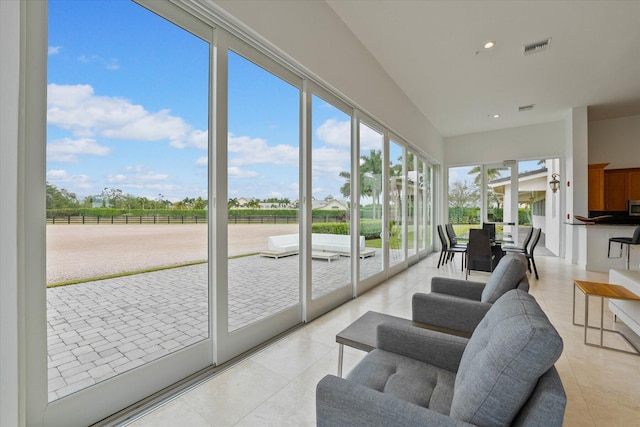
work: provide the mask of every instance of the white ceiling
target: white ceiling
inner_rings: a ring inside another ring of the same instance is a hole
[[[589,106],[589,120],[595,120],[640,114],[640,1],[485,1],[327,0],[327,2],[419,109],[427,116],[444,137],[564,119],[571,107]],[[552,41],[547,51],[525,56],[522,46],[551,37]],[[518,112],[518,106],[536,104],[532,111]],[[482,44],[493,39],[497,44],[493,49],[485,50]],[[495,113],[502,115],[497,119],[490,118]]]

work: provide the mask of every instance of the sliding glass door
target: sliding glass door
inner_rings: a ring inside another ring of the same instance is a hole
[[[296,75],[246,44],[219,30],[217,41],[218,45],[217,70],[218,82],[227,90],[218,92],[217,103],[224,108],[218,108],[216,143],[217,169],[216,173],[217,203],[215,211],[217,255],[215,259],[217,315],[217,335],[216,360],[221,363],[263,342],[302,321],[301,288],[301,268],[305,255],[301,233],[300,211],[304,208],[300,200],[301,158],[300,148],[302,99],[301,92],[302,80]]]
[[[311,165],[311,178],[306,192],[311,196],[306,208],[311,211],[307,223],[310,227],[311,258],[306,260],[309,270],[309,277],[311,288],[310,298],[307,298],[307,321],[348,299],[353,295],[352,284],[353,254],[356,249],[354,245],[351,225],[352,133],[352,121],[349,107],[333,96],[315,85],[310,85],[310,132],[311,149],[308,153]]]
[[[40,188],[46,188],[46,224],[42,234],[34,238],[46,245],[46,267],[41,275],[35,268],[33,284],[43,284],[26,297],[31,301],[46,300],[46,338],[39,342],[40,328],[30,334],[28,424],[87,425],[117,410],[212,364],[211,293],[209,232],[209,138],[211,78],[210,69],[213,28],[169,5],[160,3],[154,11],[172,20],[168,21],[132,2],[95,1],[85,2],[58,0],[48,3],[48,61],[47,72],[46,173]],[[33,360],[46,360],[46,371],[41,371],[44,365]],[[38,251],[34,251],[34,265],[38,265]],[[46,342],[44,349],[35,343]],[[41,228],[33,227],[34,236]]]

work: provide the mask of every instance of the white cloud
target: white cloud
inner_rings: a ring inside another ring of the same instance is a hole
[[[62,49],[62,46],[49,46],[48,49],[48,55],[54,55],[59,54],[61,49]]]
[[[228,169],[228,173],[229,177],[234,178],[252,178],[258,176],[258,173],[254,171],[247,171],[235,166],[229,166]]]
[[[69,175],[66,170],[53,169],[46,172],[46,180],[53,185],[58,187],[63,186],[70,186],[73,188],[77,188],[82,189],[91,188],[90,179],[87,175],[82,174],[74,175]]]
[[[196,161],[196,165],[199,166],[208,166],[208,157],[206,156],[201,156],[203,157],[199,157]]]
[[[383,145],[383,135],[374,130],[367,126],[360,126],[360,148],[361,152],[368,152],[372,150],[381,150]]]
[[[95,140],[88,138],[81,138],[77,139],[63,138],[65,139],[48,142],[47,145],[47,161],[70,162],[77,162],[80,160],[79,155],[85,155],[106,156],[111,152],[111,148],[98,144]]]
[[[282,144],[271,146],[264,139],[245,136],[236,137],[232,133],[228,133],[228,151],[230,154],[229,165],[238,166],[253,164],[299,165],[298,147]]]
[[[320,141],[328,145],[344,147],[350,147],[351,143],[351,125],[350,121],[345,121],[341,122],[334,119],[329,119],[316,129],[316,134]]]
[[[114,139],[144,141],[152,141],[169,140],[171,145],[176,148],[193,147],[206,150],[208,137],[207,131],[195,130],[181,118],[170,114],[170,110],[166,109],[155,112],[149,112],[143,106],[134,104],[123,98],[95,95],[93,88],[89,85],[66,85],[48,84],[48,93],[47,120],[49,125],[53,125],[72,132],[76,137],[91,137],[98,136]]]
[[[98,55],[92,55],[88,56],[82,55],[76,59],[80,62],[86,64],[97,63],[105,68],[109,70],[119,70],[120,66],[116,58],[112,58],[106,59]]]
[[[348,150],[342,150],[325,147],[314,149],[312,153],[312,167],[313,173],[338,177],[341,171],[350,171],[350,154]]]
[[[158,173],[150,169],[140,165],[135,166],[130,166],[125,169],[125,173],[112,174],[107,176],[106,181],[110,183],[121,183],[131,187],[145,187],[146,183],[155,182],[161,182],[171,180],[171,175],[163,173]]]

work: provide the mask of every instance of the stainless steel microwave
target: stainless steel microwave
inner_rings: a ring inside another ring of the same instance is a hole
[[[628,215],[631,216],[640,216],[640,200],[629,200],[628,203]]]

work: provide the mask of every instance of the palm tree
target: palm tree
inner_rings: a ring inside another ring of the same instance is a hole
[[[481,183],[481,178],[482,166],[479,165],[472,168],[468,173],[468,175],[474,175],[474,184],[479,188]],[[487,169],[487,175],[488,181],[492,181],[502,176],[501,175],[500,171],[507,170],[507,167],[499,167],[497,168],[491,168]]]
[[[371,197],[373,202],[373,219],[377,219],[377,214],[379,202],[379,198],[382,191],[382,176],[383,172],[382,155],[382,150],[371,150],[369,156],[361,156],[361,164],[360,168],[361,178],[361,195],[363,195]]]

